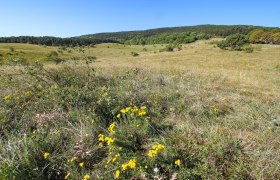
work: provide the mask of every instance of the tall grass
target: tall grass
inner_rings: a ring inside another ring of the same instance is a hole
[[[227,179],[231,178],[246,179],[279,179],[279,157],[277,149],[279,142],[272,140],[279,136],[279,127],[272,122],[279,106],[277,99],[251,101],[251,97],[241,95],[239,91],[231,91],[232,87],[222,87],[220,80],[216,77],[205,78],[194,74],[171,71],[156,72],[140,69],[133,69],[125,71],[121,69],[115,69],[109,73],[103,69],[97,69],[93,71],[85,66],[73,67],[65,66],[53,69],[46,69],[40,65],[34,65],[19,69],[19,76],[9,76],[4,74],[1,83],[6,83],[6,91],[2,94],[1,113],[1,124],[0,169],[1,179],[62,179],[69,173],[69,179],[80,179],[87,175],[94,179],[109,179],[116,178],[116,171],[120,172],[119,178],[123,179],[132,178],[148,179],[152,178],[195,179]],[[122,113],[121,109],[138,107],[146,107],[146,114],[141,116]],[[148,153],[155,144],[162,144],[165,149],[154,157],[149,157]],[[115,140],[110,145],[105,142],[101,145],[99,139],[100,134]],[[123,170],[122,165],[135,159],[136,167]],[[115,121],[114,134],[110,134],[108,127]],[[179,166],[174,163],[178,160],[182,161]],[[49,153],[48,157],[44,159],[44,153]],[[112,162],[116,155],[116,160]]]

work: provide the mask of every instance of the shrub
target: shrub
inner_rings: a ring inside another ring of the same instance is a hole
[[[273,35],[273,43],[276,44],[280,44],[280,32],[276,33]]]
[[[222,48],[220,49],[234,50],[241,51],[243,46],[249,43],[249,41],[247,37],[247,36],[240,34],[236,34],[228,36],[225,40],[220,42],[219,44],[218,42],[218,47]]]
[[[168,44],[170,45],[166,45],[162,50],[161,48],[160,52],[165,52],[163,51],[169,52],[173,52],[174,50],[174,46],[172,44]]]
[[[134,58],[135,57],[139,56],[139,54],[135,52],[131,52],[131,54]]]
[[[54,51],[51,51],[47,56],[47,61],[51,61],[57,63],[55,64],[63,63],[65,60],[59,57],[59,56],[58,52]]]
[[[14,52],[16,50],[12,47],[9,48],[11,52]]]

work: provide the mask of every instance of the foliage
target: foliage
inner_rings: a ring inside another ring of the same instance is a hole
[[[98,44],[105,43],[114,43],[118,42],[118,41],[106,39],[100,40],[101,39],[85,38],[79,38],[75,37],[71,38],[63,38],[44,36],[44,37],[24,36],[20,36],[18,37],[0,37],[0,43],[23,43],[34,44],[50,46],[85,46]]]
[[[280,30],[278,29],[257,29],[253,31],[249,34],[249,39],[251,43],[271,44],[280,44]]]
[[[115,33],[101,33],[90,35],[86,35],[78,37],[65,38],[51,37],[47,36],[41,37],[28,36],[10,37],[0,37],[0,43],[24,43],[44,45],[51,46],[83,46],[94,45],[102,43],[117,43],[136,44],[140,45],[151,44],[159,44],[163,43],[167,44],[174,43],[178,43],[182,44],[194,42],[200,39],[208,39],[216,36],[221,37],[225,37],[237,33],[246,35],[250,32],[257,29],[262,28],[257,26],[251,26],[239,25],[235,26],[217,25],[200,25],[198,26],[191,26],[168,28],[163,28],[140,31],[117,32]],[[261,27],[268,30],[279,31],[278,29],[267,28]]]
[[[148,36],[137,36],[129,40],[125,41],[124,42],[128,44],[138,45],[155,44],[185,44],[195,42],[196,40],[205,39],[209,39],[210,37],[210,36],[203,33],[189,32],[183,32],[181,33],[166,33]]]
[[[279,123],[279,97],[277,93],[278,87],[278,50],[276,46],[258,45],[267,47],[270,51],[262,51],[256,56],[217,50],[204,43],[189,45],[191,50],[186,52],[192,57],[191,68],[180,70],[181,61],[174,61],[175,66],[168,62],[167,69],[163,69],[166,62],[159,65],[161,70],[143,69],[142,60],[139,68],[135,65],[138,59],[123,68],[101,68],[92,63],[96,58],[85,51],[81,57],[83,64],[65,64],[57,66],[36,63],[25,66],[6,66],[1,69],[0,88],[0,143],[0,179],[162,179],[279,179]],[[160,61],[153,59],[154,67],[158,67],[161,60],[165,58],[178,56],[183,61],[182,53],[156,53]],[[215,64],[210,56],[213,52],[222,54],[214,54],[212,59],[223,58]],[[244,70],[246,74],[245,81],[239,73]],[[258,64],[266,54],[268,60]],[[126,59],[115,63],[130,63]],[[201,57],[209,58],[201,64]],[[135,51],[140,51],[144,48],[140,46]],[[192,71],[194,65],[200,65]],[[115,47],[118,54],[120,47]],[[194,51],[200,51],[199,55]],[[198,64],[193,64],[196,60]]]
[[[240,34],[247,34],[253,30],[260,27],[255,26],[237,25],[232,26],[220,25],[200,25],[196,26],[186,26],[180,27],[166,28],[150,29],[152,30],[136,31],[119,32],[113,33],[101,33],[89,35],[85,35],[81,37],[87,37],[101,39],[112,39],[120,41],[125,41],[130,40],[137,37],[148,37],[156,35],[166,34],[181,33],[189,32],[202,33],[206,34],[211,37],[212,36],[218,36],[225,37],[230,35],[239,33]]]
[[[169,52],[173,52],[176,48],[178,51],[182,50],[182,45],[180,44],[170,44],[166,45],[163,49],[160,49],[160,52],[165,52],[163,51]]]
[[[243,49],[241,48],[245,45],[249,43],[249,42],[248,38],[244,35],[240,34],[236,34],[228,36],[225,40],[220,42],[219,44],[218,42],[218,47],[220,47],[222,49],[236,50],[239,51]]]
[[[135,57],[139,56],[139,54],[133,51],[132,50],[131,54],[134,58]]]
[[[66,60],[64,60],[60,57],[59,56],[58,52],[54,51],[52,51],[47,55],[46,59],[47,57],[47,61],[52,61],[56,63],[57,64],[64,62]]]

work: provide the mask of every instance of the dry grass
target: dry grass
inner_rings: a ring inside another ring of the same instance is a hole
[[[195,43],[184,45],[181,51],[169,52],[159,52],[165,45],[133,46],[127,46],[112,44],[104,44],[98,45],[94,48],[84,48],[85,53],[80,52],[78,48],[69,53],[64,52],[63,57],[67,59],[74,56],[80,58],[84,56],[97,56],[97,61],[91,65],[96,71],[96,75],[109,81],[117,81],[116,85],[109,85],[113,92],[123,94],[127,97],[137,99],[136,95],[140,95],[149,100],[154,101],[155,109],[166,106],[156,99],[163,96],[169,98],[166,103],[170,103],[165,110],[168,115],[159,121],[175,125],[176,129],[170,137],[166,136],[163,138],[183,141],[177,144],[185,148],[186,144],[201,140],[209,149],[209,163],[217,157],[214,155],[219,148],[228,149],[227,153],[231,153],[231,148],[227,146],[227,142],[232,139],[236,139],[240,144],[241,148],[247,159],[243,162],[249,163],[249,167],[246,171],[252,179],[274,179],[280,176],[280,128],[280,71],[278,67],[280,62],[280,46],[274,45],[254,45],[255,51],[250,53],[222,50],[208,43],[211,41],[198,41]],[[41,57],[53,50],[57,50],[57,47],[49,47],[45,48],[41,46],[13,44],[12,46],[17,50],[29,53],[29,57]],[[81,68],[82,61],[77,60],[69,60],[63,65],[49,64],[45,66],[50,69],[57,69],[67,66],[77,69]],[[0,44],[0,53],[7,52],[11,44]],[[130,51],[141,54],[137,57],[131,57]],[[236,172],[243,172],[241,166],[232,171]],[[217,109],[218,116],[212,114],[213,108]],[[193,152],[195,157],[200,152]],[[1,70],[11,67],[3,66]],[[174,132],[184,132],[178,135]],[[198,148],[201,142],[198,142],[198,146],[193,149]],[[244,159],[239,159],[242,164]]]

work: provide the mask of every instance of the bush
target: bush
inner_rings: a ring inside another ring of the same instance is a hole
[[[174,50],[174,46],[171,44],[168,45],[164,48],[159,51],[161,52],[165,52],[163,51],[168,52],[173,52]]]
[[[240,34],[236,34],[228,36],[225,40],[220,42],[219,44],[218,42],[218,47],[222,49],[230,50],[234,50],[241,51],[243,46],[248,44],[249,42],[248,38],[247,37],[247,36]]]
[[[65,62],[63,61],[66,61],[59,57],[59,56],[58,52],[54,51],[51,51],[47,56],[47,60],[50,61],[52,61],[56,63],[57,64]]]
[[[135,52],[131,52],[131,54],[134,58],[135,57],[139,56],[139,54]]]
[[[14,52],[16,50],[12,47],[9,48],[11,52]]]

